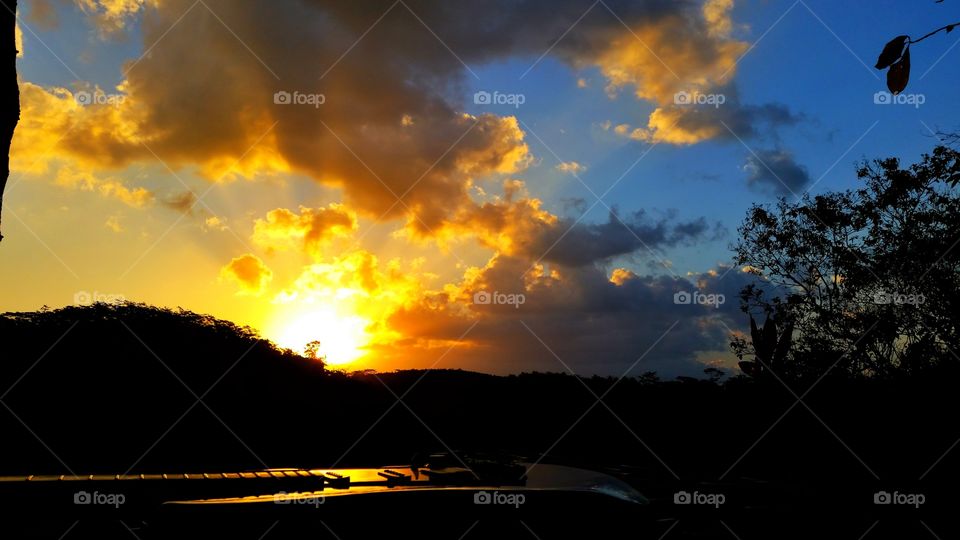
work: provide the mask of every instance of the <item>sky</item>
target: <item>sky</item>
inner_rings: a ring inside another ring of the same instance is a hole
[[[933,132],[955,128],[960,35],[941,34],[913,47],[913,79],[899,103],[888,103],[883,74],[872,67],[883,44],[898,34],[921,35],[958,18],[957,5],[922,1],[731,0],[669,1],[501,0],[464,5],[436,0],[237,2],[225,0],[23,0],[18,17],[21,120],[14,137],[0,251],[0,311],[29,311],[97,301],[127,300],[206,313],[255,328],[266,338],[299,351],[313,339],[329,362],[349,369],[460,368],[500,374],[535,370],[614,375],[656,371],[664,376],[697,375],[707,366],[735,369],[729,336],[745,327],[736,292],[754,278],[733,263],[737,229],[751,205],[857,187],[855,166],[860,160],[894,156],[911,163],[937,143]]]

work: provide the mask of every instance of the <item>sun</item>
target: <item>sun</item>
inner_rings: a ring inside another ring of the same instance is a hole
[[[333,365],[347,364],[360,358],[366,354],[364,347],[371,340],[366,330],[369,322],[361,317],[337,314],[334,310],[320,308],[296,314],[276,323],[276,331],[271,333],[279,345],[302,353],[306,345],[313,341],[320,341],[318,355],[325,358],[326,363]]]

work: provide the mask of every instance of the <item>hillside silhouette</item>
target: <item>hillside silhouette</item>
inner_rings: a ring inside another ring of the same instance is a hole
[[[816,418],[782,385],[744,377],[661,381],[651,374],[623,379],[542,373],[496,376],[453,370],[343,373],[326,369],[321,363],[279,349],[250,330],[206,316],[130,303],[118,305],[103,304],[0,316],[0,342],[5,343],[0,380],[4,390],[0,427],[4,436],[0,459],[5,474],[106,473],[223,470],[271,467],[375,466],[407,462],[417,452],[439,450],[503,452],[531,459],[582,464],[614,472],[650,490],[669,490],[702,482],[770,481],[779,485],[868,491],[878,485],[921,483],[935,490],[957,471],[957,458],[948,456],[927,471],[959,435],[943,427],[943,413],[957,410],[956,368],[933,377],[891,381],[828,378],[803,399]]]

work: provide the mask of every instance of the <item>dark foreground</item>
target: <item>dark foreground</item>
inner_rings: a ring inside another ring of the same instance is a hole
[[[0,476],[49,476],[46,489],[8,482],[2,490],[5,538],[304,538],[434,537],[443,538],[853,538],[957,538],[960,528],[950,515],[960,502],[960,471],[957,374],[955,366],[912,379],[856,381],[832,377],[782,384],[776,380],[656,380],[650,377],[586,378],[546,373],[501,377],[446,370],[347,375],[333,372],[218,321],[137,307],[95,308],[0,318],[0,435]],[[275,503],[276,493],[314,492],[302,486],[243,484],[228,496],[265,496],[262,503],[166,504],[175,501],[223,498],[206,484],[225,481],[222,474],[285,468],[312,470],[367,467],[407,467],[433,451],[459,462],[490,454],[529,464],[559,464],[605,474],[632,487],[646,502],[626,505],[574,491],[563,496],[532,493],[522,506],[473,504],[477,486],[444,486],[430,495],[397,488],[353,498],[354,505],[330,504],[327,489],[323,504]],[[147,478],[159,474],[213,474],[201,490],[170,494],[166,481]],[[50,488],[92,475],[120,475],[124,488]],[[78,491],[100,496],[125,493],[124,505],[86,504],[73,500]]]

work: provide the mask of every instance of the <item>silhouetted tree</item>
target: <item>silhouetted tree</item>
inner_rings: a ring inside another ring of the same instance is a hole
[[[761,365],[746,364],[745,373],[757,375],[765,364],[778,363],[777,373],[794,377],[817,376],[840,359],[837,369],[851,376],[888,376],[928,370],[938,364],[960,346],[954,315],[960,311],[960,250],[955,249],[960,239],[960,195],[952,186],[960,176],[960,153],[941,145],[915,165],[903,169],[895,157],[860,165],[857,176],[866,184],[860,189],[809,197],[792,204],[783,198],[772,208],[754,204],[740,229],[741,239],[736,247],[737,261],[762,279],[741,292],[742,309],[751,315],[752,344],[743,337],[736,337],[731,346],[738,356],[757,355]],[[758,329],[752,315],[763,313],[767,318],[764,328]],[[794,342],[788,354],[781,345],[792,337]]]
[[[2,204],[3,194],[9,175],[9,153],[14,131],[19,120],[20,113],[19,92],[16,69],[16,59],[18,52],[15,45],[16,41],[15,33],[16,21],[17,0],[0,0],[2,7],[0,11],[0,42],[6,42],[11,48],[12,54],[6,53],[0,73],[0,84],[4,89],[0,94],[2,101],[0,105],[0,152],[3,156],[0,165],[0,223],[2,223]],[[2,229],[0,229],[0,240],[2,240]]]
[[[306,344],[304,351],[304,355],[305,357],[323,361],[326,357],[320,354],[321,341],[317,340],[314,340]]]

